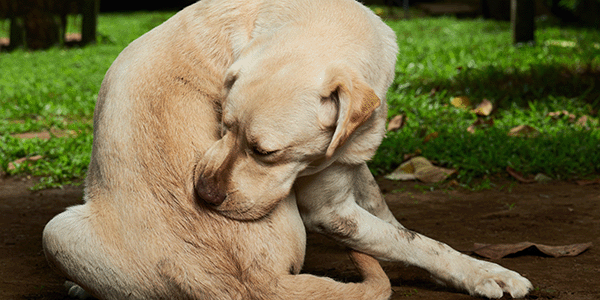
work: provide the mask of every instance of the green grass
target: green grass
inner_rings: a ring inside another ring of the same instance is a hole
[[[44,51],[33,52],[20,50],[9,53],[0,52],[0,169],[10,174],[28,174],[45,177],[39,187],[59,186],[67,183],[80,182],[84,177],[90,158],[92,135],[92,118],[98,91],[105,73],[118,54],[133,40],[169,18],[174,13],[134,13],[130,14],[104,14],[100,16],[98,28],[98,45],[81,48],[55,48]],[[15,133],[46,131],[54,130],[75,132],[74,136],[59,137],[48,140],[33,139],[23,140],[10,136]],[[41,154],[44,158],[34,163],[23,163],[13,170],[8,169],[9,163],[21,157],[28,157]],[[6,28],[0,27],[0,36],[6,36]]]
[[[389,133],[370,164],[371,170],[377,174],[387,173],[400,163],[405,154],[418,153],[444,166],[458,169],[458,179],[464,183],[487,175],[503,173],[507,165],[527,174],[543,173],[557,179],[576,178],[597,175],[600,171],[600,132],[598,125],[598,109],[600,105],[600,33],[594,30],[562,28],[539,24],[536,33],[537,44],[511,46],[509,23],[479,20],[458,20],[451,18],[423,18],[389,23],[398,34],[400,51],[396,68],[397,78],[388,93],[389,116],[402,113],[408,117],[408,124],[397,132]],[[487,99],[494,103],[495,111],[487,119],[493,118],[494,125],[486,129],[478,129],[473,135],[465,130],[478,118],[473,112],[450,105],[450,99],[459,96],[466,96],[475,104]],[[589,117],[587,127],[582,127],[564,118],[555,120],[547,116],[549,112],[566,110],[578,118],[584,115]],[[540,134],[533,138],[521,138],[508,136],[509,129],[519,125],[529,125],[539,130]],[[423,136],[436,131],[439,137],[425,143]],[[557,41],[568,41],[573,47],[556,46]]]
[[[390,117],[402,112],[408,116],[408,124],[397,132],[389,133],[369,166],[375,174],[387,173],[401,163],[404,155],[417,152],[442,166],[458,168],[457,179],[465,184],[487,175],[503,173],[507,165],[528,174],[543,173],[552,177],[563,179],[596,176],[600,173],[600,136],[597,111],[600,105],[600,33],[594,30],[563,28],[537,22],[536,45],[511,46],[509,23],[483,20],[460,20],[452,18],[416,18],[409,21],[389,19],[388,24],[397,32],[400,51],[396,68],[397,77],[388,94]],[[99,17],[99,44],[82,48],[57,48],[39,52],[19,51],[0,54],[0,169],[10,174],[28,174],[44,177],[40,187],[59,186],[67,183],[80,182],[85,175],[91,149],[93,111],[98,91],[105,72],[116,57],[129,42],[166,20],[172,13],[103,14]],[[471,134],[465,130],[478,118],[470,111],[449,106],[451,98],[466,95],[475,104],[486,98],[494,104],[495,110],[487,119],[494,118],[494,125]],[[10,134],[50,130],[75,133],[64,137],[55,137],[49,140],[15,138]],[[506,134],[511,128],[525,123],[541,131],[537,137],[529,138],[510,137]],[[564,117],[557,120],[548,117],[547,112],[566,110],[578,117],[588,115],[588,127],[582,127]],[[42,154],[40,161],[21,164],[14,170],[8,170],[9,163],[19,158]],[[436,131],[439,137],[425,143],[423,136]],[[0,37],[7,36],[7,27],[0,24]]]

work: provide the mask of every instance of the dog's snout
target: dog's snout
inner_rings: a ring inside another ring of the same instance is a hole
[[[213,179],[201,177],[196,181],[196,192],[201,199],[212,205],[216,206],[221,205],[224,201],[226,197],[225,193],[222,192],[219,187],[217,182]]]

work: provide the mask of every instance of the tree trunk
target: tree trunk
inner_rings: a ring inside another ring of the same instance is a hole
[[[514,44],[523,43],[534,42],[534,36],[535,26],[534,22],[535,12],[535,4],[534,0],[511,0],[511,23],[513,42]]]
[[[82,4],[81,10],[82,16],[82,38],[81,42],[83,45],[96,42],[97,18],[99,13],[100,1],[98,0],[84,0],[80,3]]]
[[[45,49],[61,43],[60,21],[58,17],[51,13],[37,8],[34,8],[26,14],[24,18],[26,36],[25,37],[27,49]]]

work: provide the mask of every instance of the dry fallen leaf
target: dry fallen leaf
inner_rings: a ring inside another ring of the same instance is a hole
[[[373,9],[373,12],[377,15],[381,17],[385,14],[385,10],[383,8],[377,7]]]
[[[575,256],[580,254],[589,248],[594,244],[590,242],[586,243],[557,246],[551,246],[529,242],[520,242],[522,243],[510,244],[483,244],[475,243],[473,252],[483,257],[494,259],[499,259],[508,255],[522,252],[530,248],[533,248],[544,254],[552,257]]]
[[[523,183],[532,183],[536,182],[536,180],[530,177],[525,177],[519,172],[515,170],[509,166],[507,166],[506,169],[507,172],[513,177],[519,181]]]
[[[73,130],[65,130],[67,131],[55,130],[53,129],[49,131],[34,132],[30,132],[14,134],[10,135],[13,137],[21,139],[27,139],[38,138],[42,140],[48,140],[54,136],[57,137],[63,137],[71,135],[76,135],[77,133]]]
[[[543,43],[546,45],[556,46],[563,47],[572,48],[576,46],[576,42],[572,41],[562,40],[548,40]]]
[[[490,127],[494,125],[494,121],[492,118],[485,120],[481,118],[478,118],[474,123],[467,128],[467,131],[470,133],[475,133],[477,127],[483,127],[487,126]]]
[[[534,178],[535,181],[541,183],[547,183],[553,180],[552,179],[552,178],[542,173],[539,173],[535,175]]]
[[[588,180],[577,180],[576,183],[581,186],[597,184],[600,184],[600,178],[596,178],[598,179]]]
[[[423,142],[426,143],[438,137],[439,135],[440,134],[436,131],[426,135]]]
[[[406,118],[405,114],[399,114],[401,115],[397,115],[393,118],[390,121],[387,128],[387,131],[395,131],[401,129],[406,123]]]
[[[584,115],[578,119],[575,123],[577,125],[582,127],[586,127],[588,122],[588,116],[586,115]]]
[[[415,157],[402,164],[395,170],[391,173],[385,176],[386,179],[395,180],[412,180],[417,179],[426,183],[432,183],[441,182],[457,171],[455,170],[435,166],[424,157]]]
[[[472,112],[480,116],[489,116],[491,113],[493,109],[493,105],[492,104],[489,100],[485,99],[482,100],[482,101],[476,108],[472,110]]]
[[[410,153],[406,154],[403,155],[403,161],[407,161],[413,158],[413,157],[417,157],[417,156],[421,155],[422,151],[421,149],[416,149],[414,153]]]
[[[533,127],[532,127],[528,125],[521,125],[511,129],[508,134],[509,136],[522,137],[534,137],[538,135],[539,131]]]
[[[432,97],[439,91],[439,87],[435,87],[431,89],[429,95],[431,97]]]
[[[36,155],[34,156],[28,157],[24,157],[16,160],[12,162],[9,162],[8,166],[8,170],[12,170],[16,169],[17,165],[26,162],[35,161],[39,160],[43,158],[44,157],[40,155]]]
[[[573,114],[565,110],[561,111],[551,112],[546,115],[553,118],[553,119],[557,119],[564,115],[564,116],[568,117],[569,121],[572,122],[575,120],[576,116]]]
[[[383,176],[387,179],[392,180],[403,180],[401,181],[415,180],[416,178],[414,170],[414,166],[412,165],[411,161],[408,161],[403,163],[391,173],[387,175]]]
[[[10,136],[21,139],[25,139],[38,138],[42,140],[47,140],[51,138],[51,137],[50,133],[46,131],[47,132],[29,132],[25,133],[13,134]]]
[[[455,107],[460,108],[467,109],[471,107],[471,103],[469,98],[465,96],[458,96],[460,97],[455,97],[451,99],[451,104]]]

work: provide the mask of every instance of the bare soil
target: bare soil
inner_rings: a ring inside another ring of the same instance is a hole
[[[473,192],[463,189],[441,189],[430,191],[414,183],[392,182],[380,178],[379,183],[394,214],[406,227],[446,243],[461,251],[470,251],[475,243],[514,243],[526,241],[550,245],[563,245],[588,242],[593,242],[595,246],[575,257],[552,258],[533,251],[500,259],[495,262],[521,273],[531,280],[536,289],[526,299],[600,299],[600,253],[597,248],[600,243],[600,185],[581,186],[567,182],[554,182],[547,184],[499,184],[495,189]],[[46,263],[41,244],[42,229],[47,222],[66,207],[82,202],[82,188],[70,186],[59,189],[36,191],[28,190],[35,183],[31,179],[0,177],[0,299],[69,299],[63,287],[64,279],[56,275]],[[393,299],[473,299],[464,293],[435,284],[427,273],[417,268],[384,261],[383,265],[393,285]],[[338,280],[356,281],[359,277],[347,256],[345,249],[318,235],[310,234],[304,272],[332,277]]]

